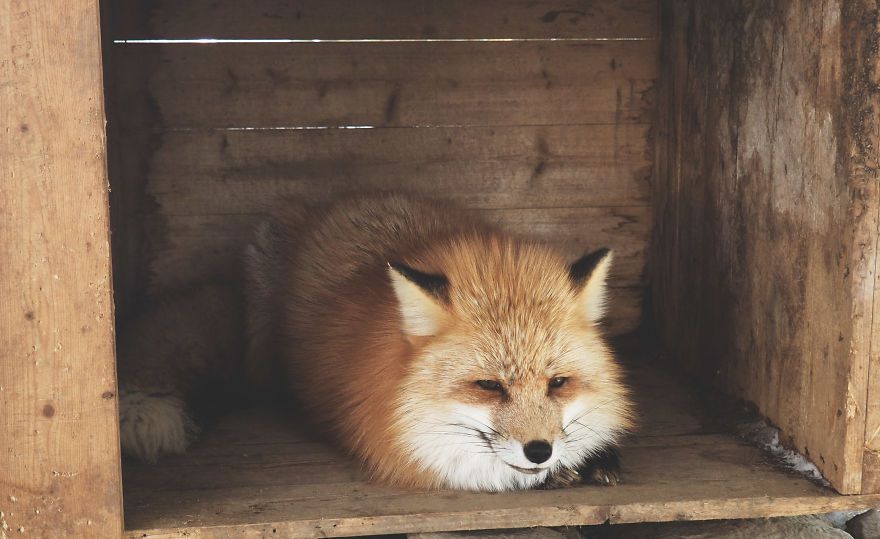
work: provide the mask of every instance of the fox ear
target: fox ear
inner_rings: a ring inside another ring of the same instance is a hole
[[[404,333],[410,336],[431,336],[437,333],[446,317],[446,313],[442,303],[448,302],[448,281],[445,276],[425,273],[399,263],[389,263],[389,273],[394,291],[397,298],[402,319]]]
[[[579,259],[570,266],[569,273],[578,295],[578,309],[590,323],[595,323],[604,317],[606,313],[606,283],[613,258],[613,252],[606,248],[602,248]]]

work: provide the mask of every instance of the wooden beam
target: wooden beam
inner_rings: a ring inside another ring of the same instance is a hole
[[[118,0],[113,3],[114,19],[112,39],[191,39],[195,38],[274,39],[484,39],[612,38],[647,39],[657,37],[656,0],[535,0],[531,1],[483,0],[476,2],[469,0],[385,0],[365,2],[357,0],[300,0],[296,2],[280,2],[273,0],[230,1],[196,0]]]
[[[657,68],[655,40],[614,42],[305,43],[113,45],[119,110],[115,118],[123,127],[215,128],[223,127],[254,128],[350,126],[470,126],[647,123],[653,118],[653,91]],[[130,114],[132,108],[149,110],[153,115]]]
[[[0,536],[118,538],[122,530],[121,489],[113,334],[114,319],[110,273],[107,183],[98,1],[27,0],[0,3],[0,168],[3,172],[0,190],[0,299],[0,455]]]

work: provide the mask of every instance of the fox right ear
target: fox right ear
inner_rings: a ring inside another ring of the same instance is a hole
[[[578,294],[578,306],[581,312],[589,322],[594,323],[605,317],[607,288],[606,283],[613,257],[612,251],[606,248],[602,248],[579,259],[569,267],[569,275]]]
[[[432,336],[438,332],[447,316],[442,304],[448,301],[448,281],[445,276],[425,273],[399,263],[388,263],[389,273],[393,289],[397,298],[403,326],[404,333],[410,336]]]

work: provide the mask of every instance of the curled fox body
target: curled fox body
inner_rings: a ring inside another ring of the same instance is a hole
[[[247,346],[243,368],[252,386],[264,387],[279,379],[319,427],[329,432],[345,450],[362,460],[374,479],[394,486],[496,491],[566,484],[592,465],[598,481],[613,482],[614,446],[630,425],[630,402],[617,365],[598,327],[606,302],[606,279],[611,267],[612,253],[602,249],[571,263],[547,246],[510,237],[446,205],[398,195],[380,195],[354,198],[321,207],[306,208],[290,203],[261,225],[245,253]]]
[[[495,491],[540,486],[560,471],[575,470],[613,444],[629,425],[629,402],[618,369],[596,325],[604,312],[606,279],[612,259],[610,252],[600,250],[571,265],[550,248],[507,236],[450,207],[400,196],[356,198],[319,209],[288,208],[260,228],[255,242],[247,249],[252,350],[276,350],[251,353],[253,377],[261,378],[260,359],[281,358],[291,391],[319,425],[326,427],[345,448],[365,462],[373,476],[386,483],[415,487]]]

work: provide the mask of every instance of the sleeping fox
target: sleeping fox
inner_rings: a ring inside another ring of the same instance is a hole
[[[469,214],[441,203],[400,195],[359,196],[323,206],[307,207],[289,202],[258,227],[244,254],[246,335],[241,368],[251,386],[269,392],[277,381],[340,446],[361,460],[376,480],[396,486],[491,491],[562,486],[583,480],[612,485],[619,480],[615,444],[631,425],[631,404],[618,367],[598,327],[606,305],[606,282],[613,256],[607,249],[598,250],[570,264],[550,248],[506,235]],[[172,390],[153,397],[136,378],[128,382],[121,374],[122,438],[126,450],[149,461],[163,452],[182,450],[195,431],[188,416],[188,382],[170,383]]]

